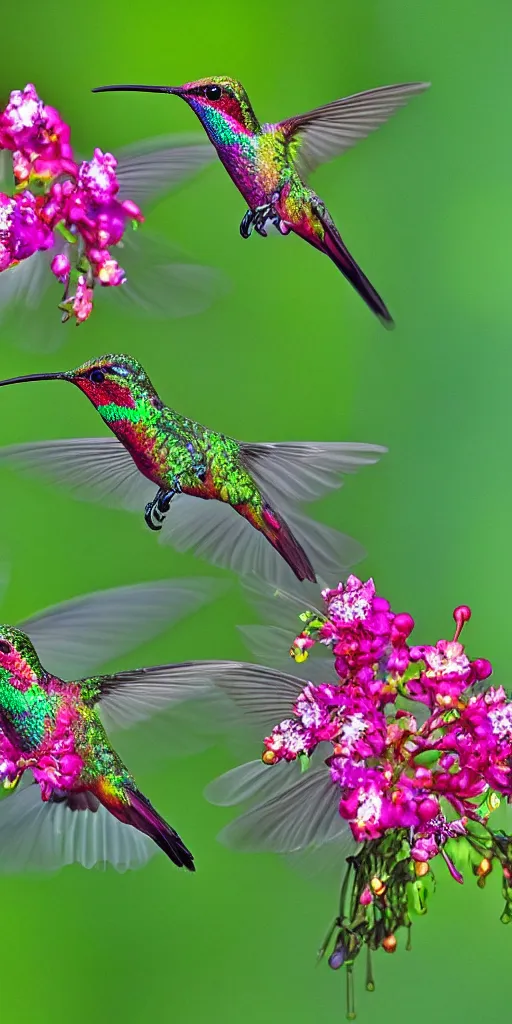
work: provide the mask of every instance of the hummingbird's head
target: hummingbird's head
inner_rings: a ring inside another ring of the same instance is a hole
[[[121,408],[135,408],[141,400],[153,399],[158,397],[152,384],[140,363],[133,357],[121,354],[109,354],[88,361],[63,376],[78,387],[90,400],[100,412],[102,406],[115,406]]]
[[[222,144],[222,125],[228,123],[232,129],[250,134],[258,130],[260,126],[243,85],[237,80],[223,76],[214,76],[187,83],[180,87],[163,86],[122,85],[95,88],[92,92],[113,91],[132,91],[161,92],[180,96],[189,104],[200,119],[214,142]]]
[[[6,624],[0,626],[0,671],[3,669],[14,676],[24,690],[42,678],[45,674],[33,645],[28,636],[22,631]]]
[[[161,404],[153,386],[142,367],[134,357],[120,354],[109,354],[86,362],[72,371],[29,375],[0,381],[0,386],[40,380],[64,380],[74,384],[84,393],[101,413],[104,406],[119,408],[133,409],[143,400]]]

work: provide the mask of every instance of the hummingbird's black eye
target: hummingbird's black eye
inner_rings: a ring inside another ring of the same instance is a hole
[[[105,379],[105,374],[100,369],[95,369],[90,372],[89,377],[91,381],[97,384],[102,383]]]
[[[212,101],[216,101],[220,99],[222,94],[222,90],[220,86],[216,85],[209,85],[205,87],[204,92],[206,98]]]
[[[0,641],[0,652],[4,654],[9,654],[11,651],[11,645],[6,641]]]

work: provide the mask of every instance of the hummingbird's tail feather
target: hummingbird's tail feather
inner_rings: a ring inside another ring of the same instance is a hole
[[[293,534],[290,528],[282,516],[272,508],[268,502],[263,500],[261,510],[256,510],[250,506],[237,506],[237,511],[251,522],[258,529],[285,560],[300,581],[307,580],[316,583],[316,574],[308,556]]]
[[[95,793],[103,805],[116,817],[124,823],[130,825],[151,838],[176,866],[185,867],[191,871],[195,871],[194,858],[175,830],[171,828],[153,807],[148,799],[138,789],[125,787],[121,790],[117,787],[112,787],[108,780],[102,779],[95,789]]]
[[[327,212],[323,215],[317,211],[317,215],[322,223],[325,231],[322,249],[330,258],[355,289],[370,309],[388,329],[394,327],[394,322],[384,302],[349,252],[331,218]]]

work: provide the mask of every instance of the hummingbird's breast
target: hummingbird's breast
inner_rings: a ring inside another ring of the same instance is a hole
[[[235,138],[228,144],[218,147],[219,156],[231,177],[251,209],[265,205],[270,202],[273,194],[280,189],[287,179],[288,169],[285,155],[284,136],[272,126],[268,125],[255,135],[241,135]]]

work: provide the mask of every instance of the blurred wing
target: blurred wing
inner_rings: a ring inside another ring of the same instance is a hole
[[[14,468],[32,473],[54,484],[64,485],[76,498],[91,501],[99,501],[110,507],[138,511],[143,514],[145,506],[156,494],[156,487],[140,473],[128,452],[114,436],[106,437],[53,440],[8,446],[0,449],[0,461],[12,464]]]
[[[0,322],[7,316],[15,327],[17,343],[22,350],[51,352],[57,350],[66,340],[66,329],[62,323],[58,305],[63,295],[63,286],[59,284],[51,272],[50,265],[53,256],[63,248],[60,243],[50,250],[36,253],[16,266],[0,274]]]
[[[198,661],[178,664],[171,664],[126,671],[104,676],[100,680],[101,695],[99,701],[101,716],[107,730],[114,728],[127,728],[136,722],[142,721],[172,705],[205,697],[212,691],[212,678],[221,670],[222,662],[208,661]],[[233,663],[226,662],[228,667]]]
[[[46,287],[51,282],[51,278],[46,279],[49,272],[47,257],[42,253],[35,253],[34,255],[0,274],[0,317],[4,314],[7,304],[22,299],[29,307],[34,308]]]
[[[118,195],[119,200],[131,199],[144,210],[145,205],[176,186],[216,159],[216,151],[210,143],[202,141],[200,136],[178,136],[169,135],[143,141],[120,150],[117,155],[118,163],[116,173],[120,188]]]
[[[126,230],[122,245],[116,246],[113,253],[126,274],[126,283],[117,287],[95,289],[95,297],[103,298],[105,292],[130,313],[159,318],[178,318],[198,313],[206,309],[219,297],[229,290],[228,282],[222,272],[213,268],[185,261],[184,254],[163,239],[150,234],[142,227],[136,231]]]
[[[288,565],[261,533],[255,529],[227,503],[215,500],[207,501],[180,493],[172,502],[161,536],[162,542],[171,544],[179,551],[194,550],[196,554],[219,566],[231,569],[242,576],[254,573],[278,586],[289,587],[296,578]],[[339,581],[344,571],[364,557],[364,550],[357,542],[335,530],[313,520],[281,502],[275,504],[309,557],[318,576],[330,583]]]
[[[265,663],[286,671],[293,665],[289,652],[292,639],[290,631],[277,626],[246,625],[238,625],[237,628],[243,637],[248,648],[259,663]]]
[[[75,679],[89,675],[104,662],[129,651],[162,632],[170,625],[212,599],[222,588],[222,583],[211,579],[196,578],[189,580],[165,580],[106,590],[73,599],[48,609],[20,624],[32,641],[45,667],[61,678]]]
[[[277,504],[285,498],[293,502],[314,500],[329,491],[341,487],[343,474],[356,472],[361,466],[375,463],[388,450],[382,446],[357,443],[325,442],[287,442],[248,444],[239,442],[242,462],[259,486],[262,492]]]
[[[291,868],[302,876],[319,883],[323,887],[338,888],[346,868],[346,858],[356,852],[357,846],[350,829],[346,829],[323,845],[312,844],[304,849],[287,854],[285,859]]]
[[[293,675],[260,665],[240,662],[217,663],[212,679],[216,689],[236,708],[236,724],[241,724],[248,728],[257,730],[261,738],[275,725],[292,715],[294,705],[304,686],[304,682]]]
[[[330,586],[336,585],[345,575],[351,567],[362,560],[366,554],[365,550],[358,541],[295,510],[291,511],[285,507],[283,511],[287,522],[295,537],[304,549],[314,567],[317,578]],[[289,571],[288,576],[295,578]]]
[[[250,574],[240,582],[245,598],[255,609],[261,617],[269,622],[279,621],[281,627],[289,631],[292,641],[301,627],[299,615],[306,610],[315,612],[322,617],[325,613],[325,608],[321,593],[323,584],[319,581],[316,585],[308,581],[300,582],[295,577],[288,587],[279,587],[270,582],[258,579],[254,574]]]
[[[79,863],[86,868],[105,867],[109,863],[119,872],[143,866],[158,849],[148,837],[113,817],[91,794],[77,794],[68,798],[56,796],[47,802],[42,802],[39,786],[34,784],[18,790],[0,803],[0,872],[53,871],[73,863]]]
[[[311,652],[306,661],[299,663],[295,662],[289,654],[290,646],[300,629],[300,623],[294,635],[288,631],[279,627],[257,625],[241,626],[237,627],[244,639],[248,648],[258,661],[272,666],[286,672],[292,669],[305,685],[307,681],[316,683],[323,682],[337,682],[332,657],[320,654],[317,648]]]
[[[325,609],[321,594],[322,583],[314,584],[295,580],[286,588],[279,588],[256,578],[253,573],[242,581],[242,589],[247,600],[257,611],[259,615],[270,623],[279,622],[279,626],[271,625],[241,625],[237,627],[252,653],[259,661],[276,667],[287,672],[291,671],[304,681],[321,682],[336,681],[332,656],[324,653],[321,645],[317,645],[305,662],[297,663],[291,659],[289,652],[292,642],[303,627],[298,615],[307,610],[323,616]]]
[[[407,104],[410,98],[423,92],[429,87],[430,83],[408,83],[382,87],[356,94],[315,109],[305,114],[290,118],[280,124],[291,144],[291,151],[300,174],[306,175],[320,165],[343,153],[382,125],[400,108]]]
[[[20,339],[20,346],[26,348],[34,347],[50,349],[57,346],[54,340],[58,337],[57,328],[62,327],[57,307],[61,297],[60,287],[51,273],[49,263],[53,254],[38,252],[10,269],[0,273],[0,323],[9,312],[16,314],[16,324]],[[41,302],[48,299],[48,311],[45,304],[44,313],[41,317]],[[53,319],[48,315],[51,307]],[[52,290],[54,294],[50,296]]]
[[[313,843],[320,846],[337,836],[346,833],[349,827],[339,814],[339,789],[331,780],[327,765],[316,768],[311,768],[290,784],[256,805],[226,826],[218,837],[221,842],[232,848],[247,852],[268,851],[278,853],[288,853],[303,849]]]
[[[158,666],[104,676],[100,681],[101,692],[100,703],[102,718],[107,728],[126,728],[170,706],[189,701],[200,701],[202,705],[196,707],[196,716],[207,715],[212,732],[218,734],[240,724],[250,727],[257,727],[259,735],[285,717],[289,717],[303,683],[278,671],[247,663],[205,660]]]
[[[291,781],[295,781],[299,770],[296,762],[280,762],[269,770],[269,766],[265,765],[261,758],[235,767],[214,780],[206,787],[204,795],[211,804],[218,806],[232,806],[249,801],[260,803],[262,799],[267,801],[289,787]]]

